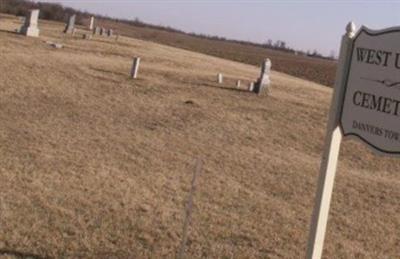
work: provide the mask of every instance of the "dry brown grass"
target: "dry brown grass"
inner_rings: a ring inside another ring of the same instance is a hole
[[[42,36],[38,39],[28,38],[8,32],[18,28],[19,22],[13,18],[1,16],[0,21],[0,239],[0,258],[14,258],[12,253],[31,254],[42,257],[65,258],[173,258],[179,249],[185,212],[185,200],[189,192],[195,158],[201,156],[205,162],[194,199],[194,208],[187,246],[187,258],[300,258],[304,257],[331,92],[328,88],[276,72],[272,74],[273,88],[271,96],[257,96],[248,92],[233,90],[235,80],[250,81],[257,77],[259,69],[252,66],[138,40],[122,38],[117,42],[102,37],[87,41],[62,35],[63,24],[40,22]],[[323,258],[397,258],[400,254],[400,189],[399,160],[374,156],[361,144],[345,140],[335,186]],[[138,81],[128,79],[132,58],[138,54],[143,58]],[[217,72],[221,72],[231,80],[221,87],[215,84]],[[58,51],[45,44],[46,40],[65,43],[65,48]]]

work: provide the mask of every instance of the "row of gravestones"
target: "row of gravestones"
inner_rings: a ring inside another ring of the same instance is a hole
[[[261,69],[261,73],[259,77],[255,82],[251,82],[248,87],[248,90],[255,93],[260,94],[265,90],[268,93],[270,93],[270,82],[271,84],[270,77],[270,73],[272,64],[270,60],[271,59],[266,59],[262,64]],[[223,76],[220,72],[217,76],[217,80],[218,84],[222,84],[223,82]],[[239,88],[241,87],[241,82],[239,79],[236,84],[236,87]]]
[[[94,27],[94,19],[96,19],[92,16],[90,20],[89,31],[90,29],[93,33],[93,35],[97,35],[104,36],[112,37],[114,34],[114,33],[113,29],[105,29],[104,27],[100,27],[98,26]],[[74,34],[75,30],[75,25],[76,15],[72,15],[69,19],[69,22],[68,22],[64,31],[64,33]],[[89,38],[88,36],[84,36],[84,38]]]
[[[114,34],[112,29],[108,29],[108,30],[102,27],[95,27],[97,28],[93,29],[93,34],[96,35],[112,37],[113,35]]]
[[[25,21],[23,25],[19,31],[22,34],[32,37],[38,37],[39,35],[38,21],[39,15],[40,10],[31,10],[27,17],[26,17]],[[111,37],[114,35],[114,31],[112,29],[108,29],[108,30],[102,27],[94,27],[94,22],[95,18],[92,16],[90,20],[89,30],[93,31],[93,35],[98,35]],[[76,15],[72,15],[69,19],[69,20],[64,31],[64,33],[74,34],[75,32],[75,25]],[[87,36],[83,38],[88,38]]]
[[[248,90],[255,93],[259,94],[266,89],[269,93],[270,78],[269,78],[271,67],[271,61],[267,58],[262,64],[260,77],[254,82],[250,83]],[[20,30],[20,34],[21,33],[28,36],[37,37],[39,36],[38,21],[39,14],[39,10],[31,10],[26,19],[24,24]],[[109,30],[107,31],[103,28],[98,27],[94,28],[94,17],[91,17],[89,29],[93,30],[93,34],[98,35],[106,35],[110,37],[113,36],[113,30]],[[76,15],[72,15],[69,20],[63,33],[69,33],[73,34],[75,31],[75,23]],[[133,64],[131,72],[131,78],[137,78],[140,61],[140,58],[135,58]],[[221,84],[223,83],[223,75],[218,73],[218,83]],[[240,87],[240,81],[237,82],[237,87]],[[84,38],[88,37],[85,33]]]
[[[261,73],[259,77],[255,82],[251,82],[248,88],[248,90],[257,94],[260,94],[265,91],[270,94],[270,73],[272,64],[270,60],[271,59],[266,58],[262,64],[261,69]],[[135,57],[133,61],[133,63],[131,71],[131,78],[135,79],[138,77],[138,73],[140,62],[140,57]],[[223,76],[220,72],[217,77],[218,83],[221,84],[223,83]],[[241,84],[241,80],[237,80],[237,88],[240,88]]]

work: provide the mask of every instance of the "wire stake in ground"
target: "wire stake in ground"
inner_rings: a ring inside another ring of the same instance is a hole
[[[183,259],[184,254],[186,246],[188,234],[188,228],[190,224],[193,207],[193,197],[195,193],[196,189],[196,181],[202,170],[203,164],[203,163],[199,157],[196,161],[196,166],[191,183],[191,189],[188,197],[184,222],[183,229],[182,240],[180,248],[177,257],[177,259]]]

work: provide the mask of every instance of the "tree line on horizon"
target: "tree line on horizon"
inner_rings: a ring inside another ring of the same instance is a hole
[[[194,37],[220,41],[232,42],[244,45],[248,45],[282,51],[299,55],[325,59],[335,59],[333,55],[327,57],[319,53],[315,50],[313,52],[309,51],[306,52],[288,47],[285,41],[279,40],[274,42],[270,39],[263,44],[246,41],[229,39],[224,37],[202,34],[191,32],[190,33],[167,26],[155,25],[149,24],[141,21],[137,18],[133,20],[114,18],[102,15],[95,14],[84,11],[75,10],[74,8],[66,7],[57,3],[50,3],[36,2],[25,0],[0,0],[0,12],[20,16],[26,16],[31,9],[40,9],[40,19],[64,22],[66,22],[71,15],[76,14],[76,23],[79,25],[84,25],[84,22],[94,15],[98,19],[108,20],[139,27],[145,27],[165,31],[189,35]]]

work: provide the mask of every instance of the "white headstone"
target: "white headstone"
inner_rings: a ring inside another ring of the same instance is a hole
[[[249,86],[249,91],[253,92],[254,90],[254,82],[251,82]]]
[[[260,94],[264,88],[268,87],[270,84],[270,79],[269,77],[272,64],[270,60],[271,59],[266,59],[262,64],[260,77],[258,79],[255,85],[254,90],[255,93]]]
[[[223,83],[223,76],[220,72],[217,77],[218,83],[221,84]]]
[[[133,61],[133,65],[131,71],[131,77],[134,79],[136,79],[138,75],[138,73],[140,62],[140,57],[135,57]]]
[[[241,80],[237,80],[236,86],[238,89],[241,85]]]
[[[32,37],[38,37],[39,35],[38,22],[39,14],[40,10],[36,9],[38,10],[31,10],[27,17],[26,17],[24,25],[21,27],[20,32],[22,34]]]
[[[93,15],[90,19],[90,21],[89,30],[93,30],[94,28],[94,23],[95,19]]]
[[[72,34],[74,32],[75,26],[76,15],[75,14],[70,17],[68,22],[64,31],[64,33],[68,33]]]

